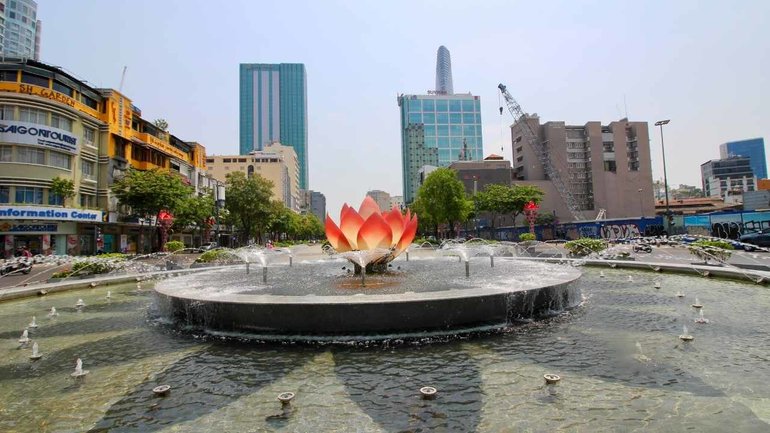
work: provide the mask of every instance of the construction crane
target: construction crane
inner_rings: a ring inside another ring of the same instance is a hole
[[[536,155],[546,174],[567,206],[573,218],[578,221],[585,219],[581,211],[577,201],[572,193],[564,183],[559,173],[554,167],[546,147],[538,138],[528,121],[528,116],[507,90],[505,85],[499,83],[498,87],[514,120],[521,124],[522,137]],[[500,107],[501,115],[504,108]]]

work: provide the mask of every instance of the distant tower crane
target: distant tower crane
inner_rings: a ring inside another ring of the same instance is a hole
[[[563,182],[559,173],[554,167],[552,163],[546,146],[541,143],[528,121],[528,116],[507,90],[505,85],[499,83],[498,87],[514,120],[519,122],[522,126],[521,128],[524,141],[527,142],[536,155],[546,174],[567,206],[574,220],[580,221],[585,219],[581,211],[577,201],[570,190]],[[500,107],[501,116],[504,108]]]

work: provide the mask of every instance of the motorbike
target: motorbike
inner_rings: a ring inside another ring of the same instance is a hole
[[[0,264],[0,275],[3,275],[17,273],[28,274],[31,272],[33,264],[31,259],[26,257],[18,257],[13,259],[7,260]]]

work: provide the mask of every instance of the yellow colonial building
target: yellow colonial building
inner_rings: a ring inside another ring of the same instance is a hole
[[[6,59],[0,63],[0,240],[3,246],[0,255],[10,256],[21,247],[26,247],[36,254],[91,254],[99,250],[107,252],[133,250],[138,241],[138,226],[135,221],[124,220],[118,211],[117,200],[111,196],[109,187],[129,166],[139,169],[161,168],[176,171],[197,189],[211,187],[213,181],[206,173],[205,148],[199,144],[186,142],[158,128],[141,117],[141,112],[126,96],[115,90],[94,88],[57,67],[27,59]],[[75,197],[66,200],[51,192],[52,179],[57,177],[72,180],[75,187]]]

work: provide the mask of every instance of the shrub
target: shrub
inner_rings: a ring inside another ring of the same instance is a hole
[[[574,256],[585,256],[595,252],[599,252],[607,248],[607,242],[601,239],[581,238],[580,239],[569,241],[565,243],[565,248]]]
[[[710,259],[717,259],[721,261],[725,261],[729,259],[732,253],[729,251],[734,249],[732,245],[727,241],[715,239],[700,239],[687,246],[690,253],[702,259],[706,262]]]
[[[207,263],[215,261],[230,259],[231,255],[227,250],[221,249],[213,249],[203,253],[196,259],[195,263]]]
[[[69,270],[62,270],[64,271],[55,272],[52,274],[50,278],[66,278],[68,277],[73,273]]]
[[[536,240],[536,238],[535,234],[529,233],[523,233],[518,236],[520,241],[524,242],[527,241],[532,241]]]
[[[165,246],[166,250],[173,253],[174,252],[184,249],[185,247],[184,243],[180,241],[170,241],[165,244]]]

